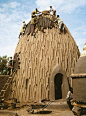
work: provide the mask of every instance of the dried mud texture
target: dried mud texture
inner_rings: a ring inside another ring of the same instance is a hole
[[[29,35],[27,35],[30,23],[27,26],[27,28],[25,34],[20,38],[16,48],[14,56],[15,56],[16,53],[20,59],[20,69],[17,69],[17,72],[14,73],[14,77],[13,81],[12,90],[15,91],[11,94],[19,101],[22,102],[26,102],[30,100],[32,101],[36,101],[37,102],[43,100],[41,99],[45,99],[49,100],[50,98],[50,89],[50,79],[52,72],[55,67],[55,66],[60,65],[61,69],[65,71],[66,75],[69,79],[69,82],[71,82],[71,80],[70,76],[73,72],[73,70],[78,59],[80,55],[80,53],[77,45],[67,28],[65,24],[65,28],[66,32],[61,32],[61,34],[59,34],[59,28],[57,24],[57,23],[52,22],[56,19],[56,16],[50,15],[39,15],[41,16],[37,16],[36,19],[38,22],[36,25],[35,30],[33,36]]]

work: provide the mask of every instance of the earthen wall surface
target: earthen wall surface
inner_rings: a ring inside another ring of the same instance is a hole
[[[73,78],[73,99],[77,101],[78,102],[85,102],[86,104],[86,88],[85,90],[86,86],[86,76],[84,77],[79,77]]]
[[[16,48],[15,50],[15,54],[17,53],[19,56],[21,64],[20,65],[20,69],[18,69],[14,76],[14,82],[12,88],[14,91],[13,95],[21,102],[26,102],[31,100],[34,101],[39,101],[43,99],[50,99],[50,90],[50,78],[52,71],[53,70],[55,66],[60,65],[62,69],[63,70],[64,70],[70,82],[71,82],[71,80],[70,76],[73,72],[73,70],[78,59],[80,54],[79,50],[76,44],[76,43],[68,30],[66,26],[65,25],[66,33],[62,32],[63,33],[59,34],[59,28],[57,24],[52,22],[54,21],[56,17],[51,15],[43,15],[39,17],[37,17],[38,23],[37,23],[34,36],[28,35],[27,37],[28,28],[30,27],[27,27],[25,34],[25,35],[20,38]]]
[[[2,94],[1,90],[3,90],[3,88],[5,85],[9,77],[9,75],[0,75],[0,96],[2,96]],[[4,95],[5,100],[8,99],[10,91],[10,87],[8,87],[8,88]]]

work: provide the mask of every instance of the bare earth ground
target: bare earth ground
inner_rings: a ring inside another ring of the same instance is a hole
[[[46,107],[44,110],[40,110],[40,113],[36,114],[29,114],[27,110],[29,108],[30,104],[21,104],[17,105],[17,108],[15,109],[6,109],[2,111],[6,112],[4,111],[10,111],[15,112],[19,115],[17,116],[74,116],[73,112],[68,108],[64,109],[65,108],[55,108],[57,109],[53,108],[52,107],[53,107],[51,104],[51,107],[51,108]],[[3,113],[0,113],[0,116],[16,116],[12,114]],[[37,113],[37,110],[33,111],[36,113]],[[56,103],[57,102],[53,103],[51,103],[55,105]],[[62,103],[65,103],[65,101],[62,101]],[[80,115],[82,116],[86,116],[86,115]],[[61,104],[61,100],[59,103]]]
[[[27,112],[28,107],[27,106],[18,110],[15,110],[15,111],[19,116],[73,116],[73,114],[71,110],[61,110],[59,109],[59,110],[53,110],[51,109],[51,110],[50,109],[47,110],[47,108],[44,110],[44,113],[46,113],[46,114],[30,114]],[[12,114],[2,114],[2,113],[0,113],[0,116],[13,116]],[[13,110],[12,111],[13,111]],[[50,111],[50,112],[49,111]],[[48,114],[47,114],[48,113]]]
[[[29,114],[26,110],[28,109],[27,105],[26,107],[16,110],[10,110],[13,111],[17,112],[18,116],[74,116],[74,115],[71,110],[65,109],[67,110],[61,110],[63,109],[59,110],[61,109],[57,109],[55,110],[56,109],[51,110],[49,109],[47,110],[47,108],[43,111],[50,111],[52,112],[48,114]],[[0,113],[0,116],[15,116],[11,114],[4,114]],[[86,116],[86,115],[80,115],[82,116]]]
[[[19,116],[73,116],[73,113],[70,110],[66,111],[65,109],[63,112],[62,110],[50,110],[50,109],[47,110],[47,109],[44,110],[46,114],[29,114],[26,111],[25,114],[22,114],[25,111],[24,109],[21,110],[22,113],[20,113],[20,112],[18,113],[19,114]],[[51,111],[51,113],[47,114],[46,111],[48,111],[48,112]],[[22,114],[22,115],[21,115]]]

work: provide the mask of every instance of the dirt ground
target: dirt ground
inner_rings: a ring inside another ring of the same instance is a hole
[[[54,110],[51,106],[51,109],[47,107],[43,110],[40,110],[40,112],[38,108],[38,110],[34,110],[35,114],[31,114],[27,111],[30,106],[30,104],[20,104],[22,105],[17,105],[16,109],[9,109],[11,108],[8,109],[0,110],[0,116],[15,116],[15,115],[10,113],[6,113],[6,111],[10,111],[14,112],[18,114],[18,116],[74,116],[73,112],[68,108],[64,109],[63,108],[61,109],[56,108],[56,110],[54,107]],[[82,116],[86,116],[86,115],[80,115]],[[2,110],[4,113],[1,113]],[[36,112],[38,111],[38,113]]]
[[[17,116],[73,116],[73,114],[71,110],[63,110],[61,109],[62,110],[58,109],[60,110],[55,109],[51,110],[53,109],[47,109],[47,108],[44,110],[43,111],[41,110],[39,114],[30,114],[27,112],[28,106],[26,106],[23,108],[15,110],[10,110],[15,112],[19,115]],[[5,113],[7,114],[0,113],[0,116],[13,116],[13,114],[9,114]],[[42,114],[43,113],[45,114]]]
[[[58,109],[48,109],[46,108],[43,112],[45,114],[39,114],[42,113],[42,111],[38,114],[29,114],[27,111],[28,107],[26,105],[25,107],[20,109],[14,110],[8,110],[11,111],[15,112],[19,115],[17,116],[74,116],[74,115],[70,109],[64,109],[66,110]],[[6,114],[8,113],[3,114],[5,113],[0,113],[0,116],[16,116],[12,114]],[[86,115],[80,115],[82,116],[86,116]],[[5,111],[6,111],[6,110],[5,109]]]

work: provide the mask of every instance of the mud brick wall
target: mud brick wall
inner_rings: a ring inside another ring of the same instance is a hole
[[[14,91],[15,92],[11,95],[14,96],[21,102],[27,102],[30,100],[35,101],[39,101],[43,99],[50,99],[50,78],[52,71],[53,70],[55,66],[59,64],[66,73],[66,74],[70,81],[71,80],[70,76],[72,73],[76,63],[80,55],[80,53],[76,43],[65,25],[66,33],[63,33],[59,34],[59,28],[57,24],[52,22],[57,18],[55,16],[51,15],[39,15],[41,16],[37,16],[36,19],[38,22],[36,25],[35,34],[34,32],[35,36],[30,36],[32,35],[27,36],[27,33],[29,28],[29,24],[28,23],[27,28],[25,34],[25,35],[20,38],[16,48],[15,50],[15,54],[17,53],[19,56],[21,64],[20,65],[20,69],[17,70],[17,72],[14,77],[14,82],[12,86],[12,88]]]
[[[0,91],[1,91],[7,80],[9,76],[7,75],[0,75]]]
[[[86,104],[86,56],[81,56],[83,57],[80,56],[78,60],[74,69],[74,73],[72,74],[73,86],[73,99],[80,102],[85,102]]]
[[[84,77],[80,77],[82,78],[78,77],[74,78],[73,76],[73,99],[77,101],[78,102],[85,102],[86,104],[86,76]]]
[[[8,79],[9,75],[0,75],[0,93],[3,88]],[[4,98],[6,99],[4,100],[8,99],[10,90],[9,86],[7,90]]]

